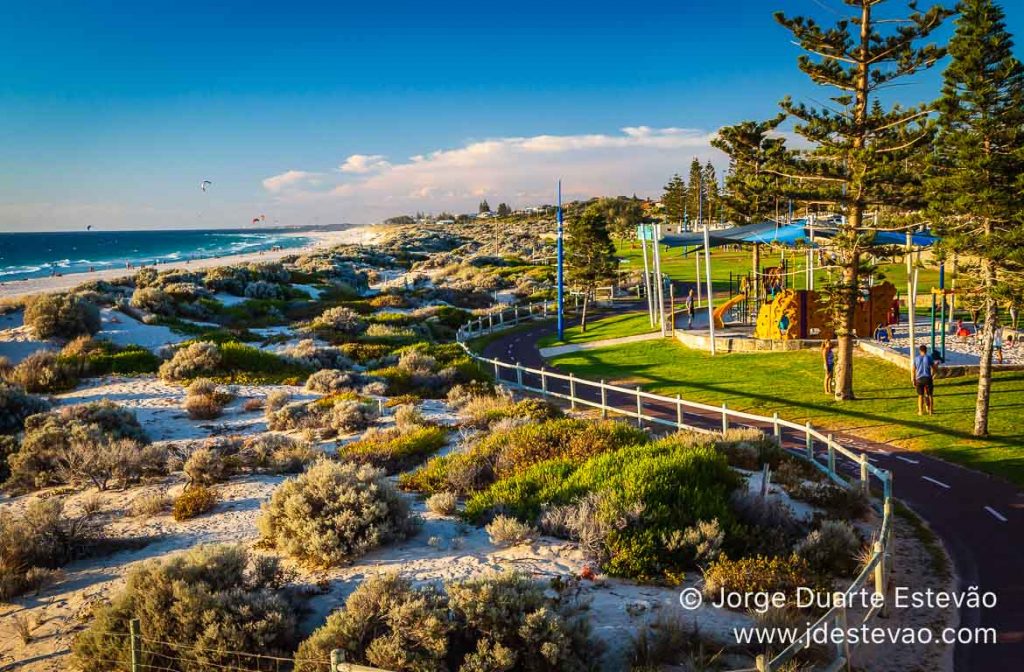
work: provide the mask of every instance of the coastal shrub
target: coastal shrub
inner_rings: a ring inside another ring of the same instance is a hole
[[[342,343],[339,348],[344,355],[352,360],[361,364],[366,364],[377,361],[391,353],[392,347],[386,344],[362,343],[356,342]]]
[[[750,428],[733,428],[726,431],[715,443],[716,447],[727,455],[730,465],[738,468],[750,470],[757,470],[767,464],[774,470],[782,459],[784,452],[775,441],[773,437],[759,430]]]
[[[633,518],[641,512],[635,511],[633,516],[616,513],[612,515],[609,499],[604,492],[588,492],[570,504],[544,506],[539,521],[539,525],[542,532],[549,535],[576,541],[585,556],[601,565],[606,564],[609,558],[605,541],[608,537],[613,524]]]
[[[784,502],[773,497],[763,497],[756,493],[740,489],[730,497],[730,507],[739,526],[733,530],[726,548],[734,555],[754,555],[777,556],[788,555],[794,543],[805,533],[803,525],[795,519],[791,510]]]
[[[859,537],[851,525],[845,521],[827,520],[822,522],[819,528],[809,533],[806,538],[796,546],[795,553],[805,560],[813,570],[821,574],[844,576],[851,576],[857,569],[857,555],[862,545]]]
[[[330,394],[357,389],[364,381],[361,375],[352,371],[343,371],[332,369],[322,369],[310,375],[306,382],[306,389],[312,392],[324,394]]]
[[[217,385],[215,381],[203,378],[197,378],[188,386],[183,407],[192,419],[199,419],[206,420],[220,417],[226,404],[230,402],[233,397],[231,393]]]
[[[22,514],[0,509],[0,600],[5,601],[29,591],[37,590],[46,582],[56,578],[55,569],[86,553],[93,546],[103,541],[100,527],[88,516],[67,516],[59,498],[31,501]]]
[[[242,343],[229,341],[220,345],[221,366],[225,374],[232,376],[239,374],[254,374],[258,378],[269,382],[279,382],[290,377],[306,378],[310,370],[306,367],[295,363],[285,358],[270,352]]]
[[[99,331],[101,327],[100,311],[96,305],[75,294],[42,294],[31,299],[26,306],[24,316],[24,324],[31,328],[36,337],[42,339],[57,338],[70,339],[84,334],[91,335]]]
[[[134,498],[131,502],[128,509],[131,516],[136,517],[146,517],[163,514],[171,510],[174,500],[161,490],[160,492],[145,493]]]
[[[802,484],[790,490],[790,494],[793,498],[823,509],[829,514],[837,518],[848,519],[860,519],[867,515],[870,505],[868,498],[859,488],[847,488],[828,482]]]
[[[475,380],[464,384],[460,383],[452,386],[446,394],[446,401],[455,408],[460,409],[468,402],[478,397],[496,397],[495,388],[489,381],[483,380]]]
[[[340,348],[319,346],[313,339],[303,339],[294,346],[283,351],[284,356],[296,361],[301,365],[314,369],[337,369],[342,370],[351,368],[352,362]]]
[[[165,450],[149,446],[149,440],[133,413],[109,401],[103,401],[62,407],[49,412],[29,416],[25,422],[25,431],[19,450],[8,458],[11,473],[6,486],[16,491],[24,491],[96,477],[109,471],[111,478],[125,484],[133,482],[142,477],[166,473],[166,455]]]
[[[175,302],[171,295],[159,288],[155,287],[138,287],[132,294],[130,302],[130,306],[139,310],[158,315],[171,316],[175,314]]]
[[[710,599],[717,596],[722,592],[738,594],[772,593],[777,592],[785,594],[790,600],[795,599],[797,589],[801,587],[818,588],[812,579],[813,573],[807,561],[797,555],[793,554],[787,557],[773,557],[757,556],[733,560],[723,556],[714,561],[704,572],[704,594]]]
[[[231,464],[224,458],[228,457],[213,445],[204,445],[192,451],[185,460],[182,469],[190,485],[209,485],[226,480],[231,474]]]
[[[413,404],[404,404],[396,407],[394,413],[394,419],[396,427],[400,430],[407,430],[428,425],[423,413]]]
[[[694,566],[704,566],[718,558],[722,550],[725,534],[716,518],[709,521],[699,521],[694,525],[681,531],[672,531],[665,536],[665,548],[670,552],[683,554],[687,559],[687,563]]]
[[[197,485],[187,488],[173,501],[172,514],[176,521],[184,521],[211,511],[216,505],[218,498],[216,492],[212,489],[202,485]]]
[[[253,470],[274,473],[300,473],[308,465],[312,463],[322,454],[306,442],[284,434],[264,433],[245,439],[240,454],[241,461],[244,466]]]
[[[168,381],[181,381],[203,375],[212,375],[221,367],[222,361],[221,353],[217,344],[206,342],[194,342],[177,350],[170,360],[161,365],[159,372],[161,378]]]
[[[425,503],[428,510],[439,515],[451,515],[457,511],[458,502],[458,498],[456,494],[449,492],[441,492],[434,494],[427,498]]]
[[[600,669],[602,647],[592,638],[589,621],[581,604],[557,593],[553,598],[545,594],[546,585],[519,573],[511,572],[446,583],[443,591],[431,585],[414,587],[409,580],[390,574],[366,579],[347,600],[344,608],[331,614],[326,622],[298,647],[296,672],[328,672],[325,662],[333,649],[344,649],[347,661],[394,670],[424,670],[449,669],[461,672],[520,670],[527,672],[581,672]]]
[[[269,502],[263,505],[258,525],[263,540],[278,550],[312,566],[325,567],[334,566],[359,556],[379,546],[404,537],[412,530],[412,520],[406,503],[381,471],[369,466],[333,462],[324,460],[315,464],[304,473],[285,482],[275,490]]]
[[[272,390],[267,394],[265,402],[265,411],[268,415],[280,409],[289,403],[291,399],[290,393],[284,390]]]
[[[289,403],[272,411],[268,403],[266,415],[268,429],[275,431],[285,431],[299,429],[316,429],[325,424],[324,419],[325,411],[313,403],[299,401]]]
[[[369,464],[385,470],[389,474],[399,473],[419,464],[429,456],[444,446],[447,440],[447,431],[440,427],[415,425],[406,428],[370,429],[363,437],[340,448],[339,453],[344,459]]]
[[[361,316],[349,307],[341,306],[337,306],[326,309],[310,323],[310,330],[326,340],[342,342],[352,339],[366,331],[367,324]]]
[[[534,536],[535,532],[530,526],[512,517],[500,514],[484,527],[491,542],[496,545],[503,546],[513,546],[526,542]]]
[[[28,392],[37,393],[53,393],[66,391],[74,388],[78,381],[75,367],[70,365],[55,353],[48,350],[37,350],[21,361],[7,376],[7,381],[23,388]]]
[[[461,414],[465,419],[467,425],[481,429],[486,428],[501,420],[510,419],[520,419],[538,422],[564,417],[562,411],[556,406],[548,401],[530,398],[515,402],[510,395],[497,395],[493,396],[474,396],[461,407]]]
[[[329,615],[327,622],[301,643],[296,654],[296,672],[328,672],[328,666],[319,661],[329,660],[332,650],[340,648],[345,651],[347,661],[375,666],[389,670],[447,670],[448,638],[452,625],[447,608],[447,599],[437,588],[430,586],[414,587],[410,581],[393,573],[366,578],[347,599],[344,608]]]
[[[0,434],[11,434],[19,432],[23,429],[25,419],[29,416],[49,410],[50,404],[43,398],[28,394],[19,388],[5,383],[0,383]]]
[[[301,610],[299,600],[291,591],[282,588],[289,576],[275,558],[251,555],[243,546],[207,546],[198,547],[165,559],[147,561],[129,571],[124,589],[109,602],[95,608],[90,625],[75,638],[72,648],[75,667],[86,672],[105,672],[131,669],[131,646],[127,637],[111,637],[109,633],[126,633],[131,619],[140,619],[142,636],[147,640],[142,660],[143,665],[165,666],[169,660],[183,672],[196,672],[239,665],[236,651],[256,652],[270,656],[288,657],[297,640],[297,621]]]
[[[259,299],[280,299],[284,298],[284,292],[282,286],[280,285],[264,281],[253,281],[245,285],[243,295],[248,298]]]
[[[349,433],[364,429],[370,425],[377,417],[376,405],[354,400],[347,400],[343,399],[334,404],[330,412],[329,423],[330,427],[340,433]]]

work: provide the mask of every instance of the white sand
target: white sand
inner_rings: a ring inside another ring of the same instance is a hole
[[[263,262],[274,261],[289,255],[301,254],[342,244],[369,244],[375,241],[384,229],[379,227],[361,226],[340,231],[320,232],[301,232],[293,235],[315,239],[313,243],[304,247],[296,247],[280,250],[231,255],[214,258],[168,263],[157,266],[158,270],[183,269],[202,269],[248,262]],[[10,298],[35,294],[42,292],[66,291],[88,281],[103,279],[110,280],[133,274],[135,270],[129,271],[123,268],[71,274],[58,277],[45,277],[0,283],[0,298]]]

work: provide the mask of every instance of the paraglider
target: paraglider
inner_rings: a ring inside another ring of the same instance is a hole
[[[207,192],[207,186],[212,184],[213,183],[209,180],[204,180],[200,182],[200,187],[203,192]]]
[[[91,231],[92,227],[92,225],[87,225],[86,229],[87,231]]]

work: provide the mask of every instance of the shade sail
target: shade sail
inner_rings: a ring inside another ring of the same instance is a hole
[[[805,220],[796,220],[788,224],[777,224],[773,222],[765,222],[709,231],[709,242],[711,247],[733,244],[777,244],[792,247],[799,245],[805,245],[811,240],[812,229]],[[660,242],[671,247],[704,246],[704,232],[687,232],[675,234],[664,234]],[[906,233],[902,231],[864,231],[871,236],[871,244],[879,246],[886,245],[906,245]],[[815,223],[813,227],[813,237],[827,239],[836,236],[837,230],[832,224]],[[929,247],[939,240],[929,232],[912,233],[912,245],[919,247]]]

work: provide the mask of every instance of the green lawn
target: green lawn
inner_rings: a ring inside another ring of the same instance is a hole
[[[984,441],[972,437],[976,377],[967,377],[936,381],[936,415],[922,418],[916,415],[916,396],[906,371],[866,355],[857,355],[854,381],[858,401],[838,403],[823,393],[820,355],[816,350],[757,354],[739,353],[711,357],[709,353],[690,349],[672,341],[657,340],[573,353],[553,358],[552,362],[564,370],[593,379],[615,380],[643,386],[647,390],[713,404],[727,403],[729,407],[769,415],[776,411],[785,419],[801,422],[809,419],[815,426],[846,430],[854,434],[931,454],[1024,485],[1024,425],[1020,421],[1024,407],[1024,372],[998,373],[994,385],[990,424],[993,437]]]
[[[716,295],[728,294],[730,273],[736,276],[744,275],[752,270],[752,252],[748,249],[738,251],[716,248],[712,253],[712,274]],[[675,280],[693,282],[696,278],[696,258],[693,254],[684,257],[681,248],[669,248],[662,245],[661,256],[662,271]],[[879,279],[891,281],[904,295],[907,290],[907,273],[904,263],[879,264],[876,270]],[[616,246],[619,259],[627,260],[620,268],[626,269],[643,269],[643,259],[639,243],[621,242]],[[932,287],[938,287],[938,268],[923,268],[919,274],[919,296],[926,297]],[[787,250],[786,257],[792,271],[800,271],[806,268],[804,253]],[[780,265],[780,254],[762,249],[761,263],[764,267]],[[804,273],[799,273],[790,277],[791,286],[800,289],[806,288]],[[826,271],[816,271],[816,287],[823,287],[827,277]],[[704,267],[702,261],[701,278],[704,282]],[[947,283],[953,280],[947,274]]]
[[[564,344],[582,343],[647,333],[653,331],[648,312],[614,315],[589,321],[586,333],[582,333],[578,325],[565,330],[565,341],[560,343],[555,335],[546,336],[538,341],[538,347],[547,347]],[[638,303],[638,307],[643,308],[643,304]]]

